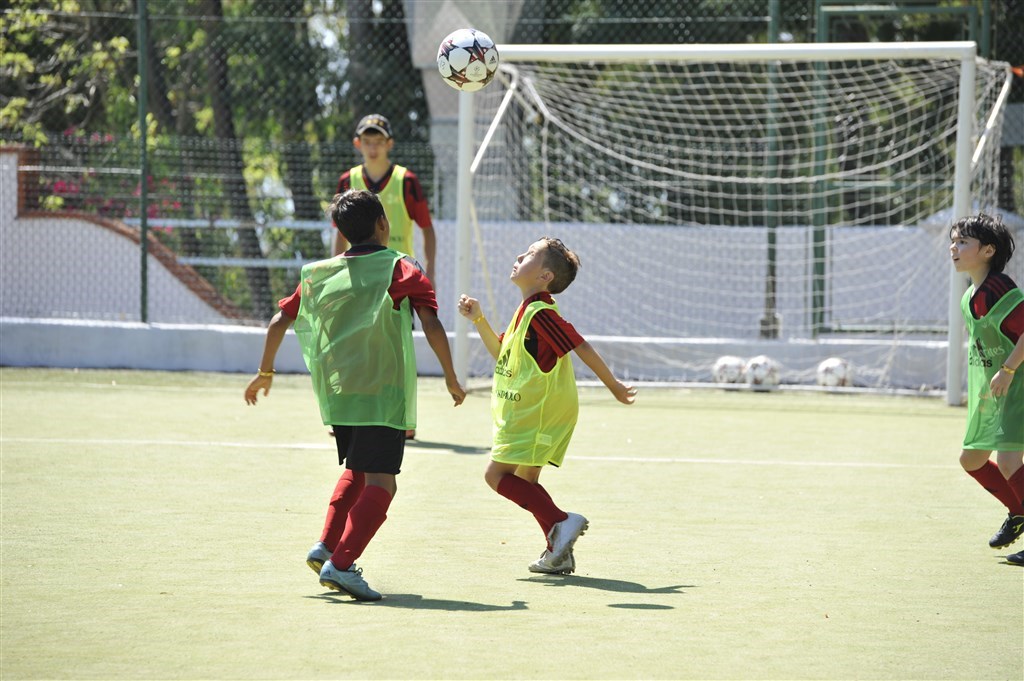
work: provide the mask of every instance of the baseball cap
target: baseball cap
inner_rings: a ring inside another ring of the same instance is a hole
[[[374,130],[379,132],[387,138],[392,138],[391,126],[387,118],[379,114],[374,113],[363,117],[359,122],[356,128],[356,135],[359,136],[369,130]]]

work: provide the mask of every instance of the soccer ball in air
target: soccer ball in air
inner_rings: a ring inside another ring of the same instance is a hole
[[[738,383],[743,379],[745,363],[740,357],[726,355],[718,358],[713,366],[712,371],[713,379],[715,383]]]
[[[851,385],[853,374],[851,365],[847,360],[835,357],[831,357],[820,362],[816,371],[816,378],[818,386],[833,387],[846,387]]]
[[[759,355],[749,360],[744,369],[747,384],[759,390],[767,390],[776,387],[779,383],[779,364],[773,359],[764,355]]]
[[[479,90],[491,82],[497,70],[499,62],[499,54],[494,42],[483,32],[470,28],[455,30],[441,41],[437,56],[438,70],[446,83],[457,90],[471,92]]]

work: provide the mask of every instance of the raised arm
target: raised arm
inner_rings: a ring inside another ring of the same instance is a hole
[[[246,403],[250,405],[256,405],[258,393],[262,388],[264,396],[268,395],[273,378],[276,355],[283,341],[284,337],[294,320],[280,311],[271,320],[268,325],[263,354],[259,366],[257,376],[250,381],[244,393]]]
[[[497,359],[500,350],[501,342],[499,338],[483,315],[481,307],[478,300],[462,294],[458,304],[459,313],[472,321],[483,343],[493,358]]]
[[[423,307],[416,309],[425,336],[432,350],[440,363],[445,379],[447,389],[457,406],[463,402],[466,392],[459,382],[455,372],[447,336],[444,328],[433,309]]]
[[[576,354],[593,372],[612,393],[618,401],[624,404],[634,404],[636,393],[636,388],[624,384],[618,381],[599,354],[588,342],[584,342],[575,348]]]

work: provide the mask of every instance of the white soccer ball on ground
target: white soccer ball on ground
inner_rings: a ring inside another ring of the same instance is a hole
[[[443,39],[440,45],[437,56],[438,69],[447,84],[458,90],[470,92],[477,91],[491,82],[498,68],[499,56],[497,48],[491,38],[484,33],[473,28],[457,29]]]
[[[742,358],[734,356],[727,355],[718,358],[713,366],[712,371],[713,379],[715,383],[738,383],[743,379],[744,375],[745,362]]]
[[[779,382],[779,364],[773,359],[765,355],[759,355],[749,360],[746,364],[744,371],[747,384],[757,389],[767,390],[778,386]]]
[[[848,361],[844,359],[836,357],[832,357],[826,359],[819,363],[816,372],[816,378],[818,386],[831,387],[846,387],[852,385],[853,374],[852,367]]]

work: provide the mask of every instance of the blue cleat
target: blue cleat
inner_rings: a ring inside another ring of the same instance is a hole
[[[1015,542],[1024,532],[1024,515],[1016,515],[1009,513],[1003,524],[989,542],[990,547],[995,548],[1002,548]]]

